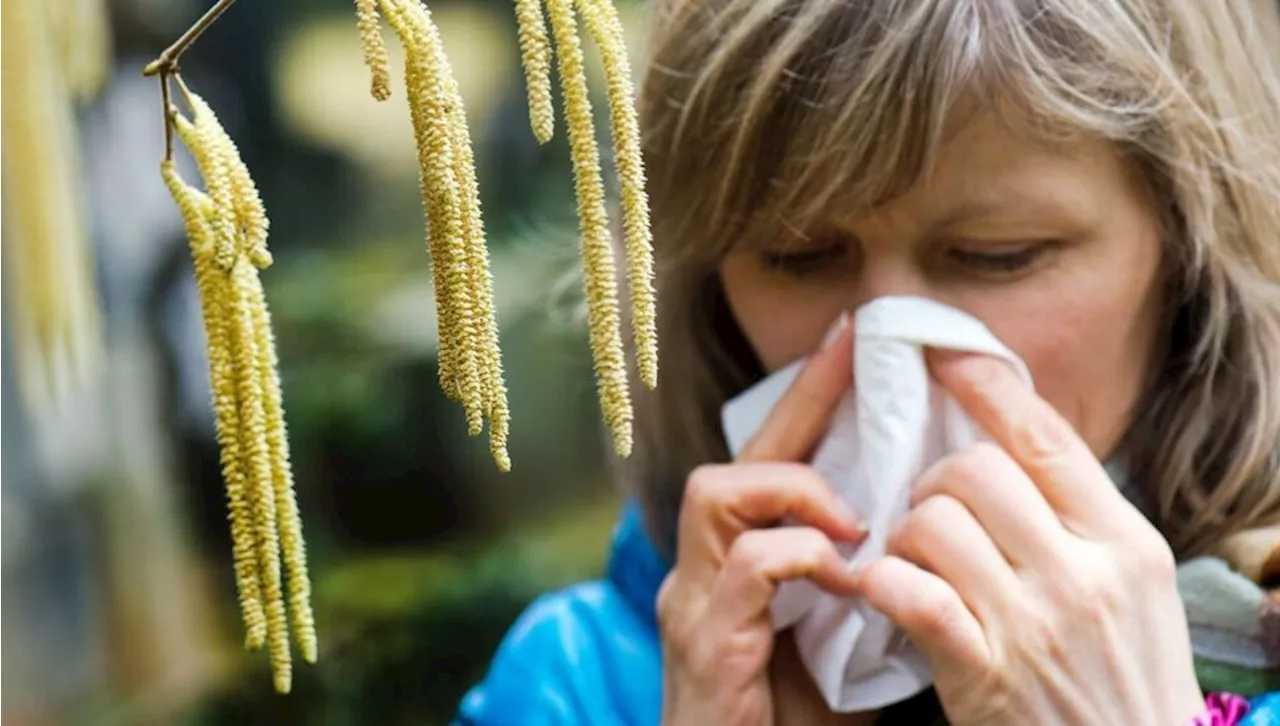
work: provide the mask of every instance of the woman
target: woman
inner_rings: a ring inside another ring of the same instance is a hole
[[[1243,537],[1275,551],[1280,497],[1280,23],[1272,1],[1193,2],[1182,0],[670,0],[654,7],[652,56],[641,99],[659,271],[664,380],[642,410],[642,441],[631,476],[644,517],[630,510],[617,534],[609,578],[548,596],[531,607],[505,641],[486,680],[462,704],[462,723],[931,723],[941,715],[954,724],[1101,723],[1186,725],[1216,709],[1223,724],[1278,717],[1275,644],[1266,642],[1261,566],[1217,559]],[[893,293],[931,297],[977,316],[1030,367],[1037,394],[996,361],[974,356],[930,355],[931,371],[997,442],[945,458],[923,476],[886,557],[857,572],[846,571],[833,543],[859,539],[859,524],[804,462],[851,378],[849,310]],[[779,581],[803,577],[840,596],[863,596],[909,634],[931,662],[935,690],[879,713],[832,714],[819,697],[786,632],[774,634],[767,607]],[[807,355],[806,369],[737,462],[730,463],[717,417],[724,402],[768,373]],[[1249,715],[1243,698],[1205,695],[1218,688],[1256,698]],[[786,514],[800,525],[772,527]]]

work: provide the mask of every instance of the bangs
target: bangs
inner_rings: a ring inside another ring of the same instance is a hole
[[[692,1],[673,11],[691,16],[662,23],[687,29],[679,41],[659,45],[644,101],[650,133],[647,152],[653,181],[658,252],[669,258],[713,264],[735,248],[807,236],[834,217],[870,211],[899,195],[926,176],[942,144],[977,113],[994,112],[1012,131],[1048,144],[1091,135],[1142,147],[1160,108],[1174,98],[1176,83],[1136,21],[1114,3],[1000,0],[825,1],[755,0],[716,7]],[[690,74],[662,69],[696,69]]]

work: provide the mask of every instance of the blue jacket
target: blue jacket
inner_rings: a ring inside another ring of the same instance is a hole
[[[537,599],[520,617],[501,643],[485,679],[466,694],[454,726],[499,726],[509,724],[532,726],[606,724],[653,726],[660,722],[662,687],[662,663],[655,609],[656,595],[669,567],[646,536],[638,508],[629,504],[616,528],[605,579],[581,583]],[[1280,691],[1258,696],[1242,726],[1280,726]]]

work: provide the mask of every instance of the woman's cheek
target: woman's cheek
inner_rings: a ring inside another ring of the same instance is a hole
[[[819,346],[826,331],[844,308],[842,296],[837,291],[780,283],[766,279],[764,272],[729,268],[722,276],[728,304],[741,330],[767,372],[773,372],[812,352]]]
[[[1069,306],[1056,306],[1056,320],[1054,326],[1037,326],[1014,331],[1004,340],[1027,364],[1039,395],[1070,423],[1098,458],[1105,458],[1111,454],[1126,429],[1138,392],[1132,370],[1141,364],[1127,352],[1128,343],[1109,333],[1119,327],[1102,320],[1082,320],[1072,315]]]
[[[771,373],[812,352],[819,346],[827,328],[839,313],[838,307],[828,315],[821,307],[788,305],[786,300],[775,301],[774,305],[769,305],[769,301],[762,296],[752,301],[751,306],[759,308],[740,317],[740,325],[766,371]]]

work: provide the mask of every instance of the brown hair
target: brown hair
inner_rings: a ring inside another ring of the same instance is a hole
[[[653,8],[650,63],[639,101],[650,184],[659,287],[659,326],[665,374],[656,392],[640,394],[637,450],[625,473],[643,501],[648,526],[660,548],[670,553],[686,475],[699,464],[728,459],[719,422],[719,406],[762,374],[758,363],[727,309],[717,274],[718,263],[734,247],[777,236],[783,224],[799,230],[851,204],[870,209],[906,189],[919,177],[972,99],[1047,143],[1086,136],[1111,140],[1129,156],[1163,205],[1171,279],[1166,333],[1149,389],[1119,453],[1156,523],[1180,555],[1202,552],[1233,532],[1277,519],[1280,508],[1280,150],[1280,22],[1272,0],[1191,3],[1183,0],[697,0],[665,0]]]

